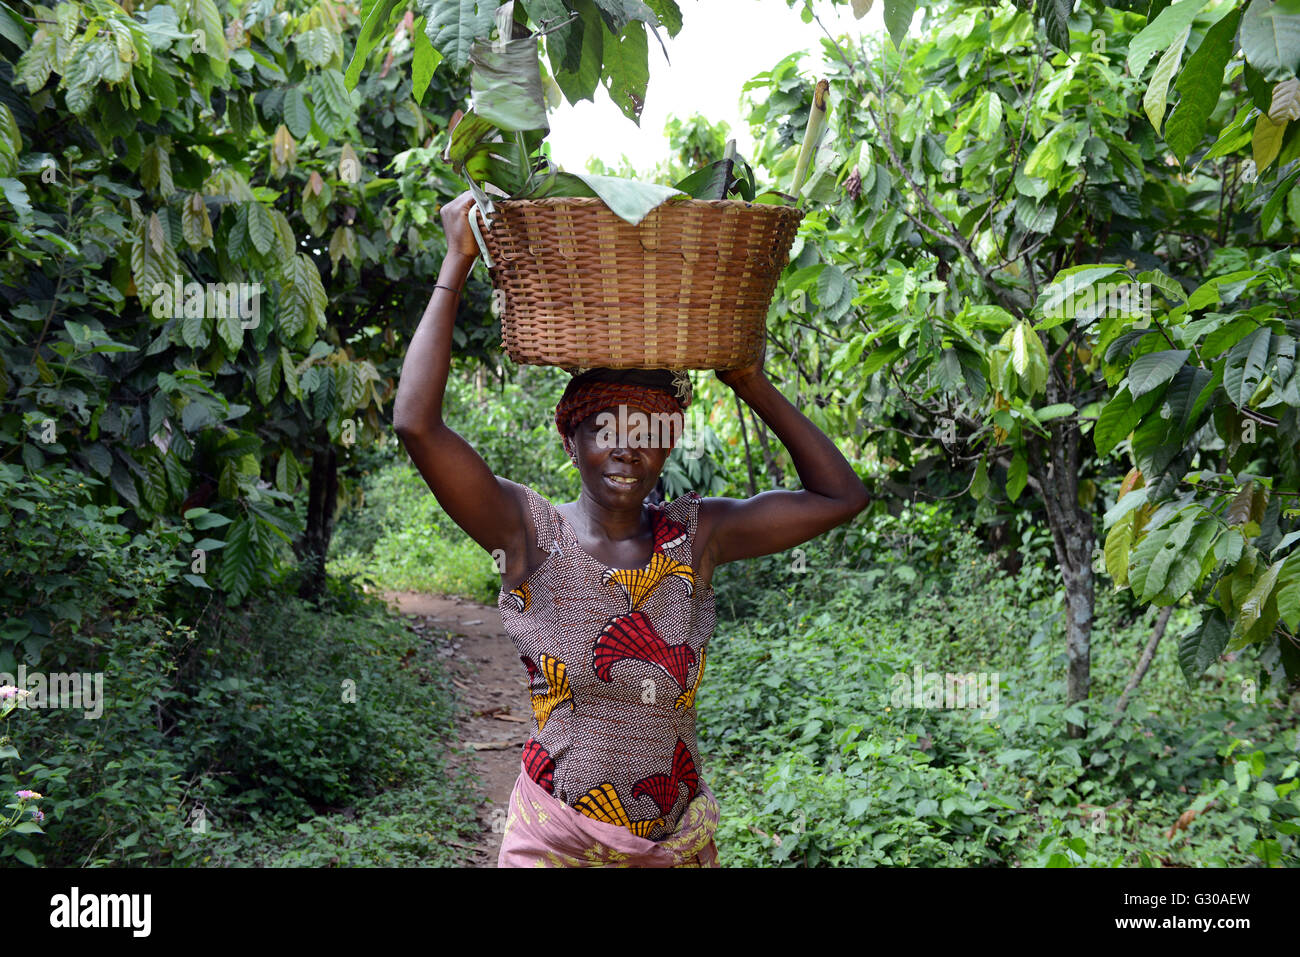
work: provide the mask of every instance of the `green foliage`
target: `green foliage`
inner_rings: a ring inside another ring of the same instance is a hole
[[[723,816],[718,839],[725,866],[1113,866],[1294,864],[1296,811],[1292,801],[1294,717],[1277,698],[1255,700],[1249,669],[1225,665],[1200,701],[1181,690],[1172,642],[1165,642],[1139,697],[1124,717],[1108,718],[1151,621],[1131,618],[1122,594],[1100,598],[1098,627],[1117,639],[1099,650],[1091,718],[1063,706],[1055,665],[1062,648],[1060,599],[1026,594],[985,555],[980,543],[936,513],[914,529],[912,576],[900,576],[898,559],[874,545],[853,562],[820,541],[809,550],[804,573],[771,566],[764,577],[772,586],[737,617],[723,617],[710,648],[708,681],[700,693],[700,736],[709,784],[718,796]],[[919,708],[897,689],[918,667],[925,672],[985,673],[999,684],[996,715],[987,708]],[[1264,783],[1258,800],[1236,790],[1231,741],[1245,734],[1268,743],[1249,767]],[[731,591],[748,592],[746,567],[723,566],[714,578],[725,613]],[[877,521],[858,531],[874,543],[895,534],[891,521]],[[1060,733],[1064,721],[1088,721],[1088,735],[1080,742]]]
[[[6,306],[0,325],[0,450],[35,473],[51,462],[67,463],[92,478],[96,505],[123,507],[121,522],[134,529],[204,506],[232,520],[227,547],[208,556],[215,573],[195,572],[194,588],[219,588],[238,601],[269,581],[267,574],[319,515],[298,513],[292,497],[312,474],[311,462],[333,445],[347,469],[353,448],[378,437],[400,362],[403,330],[418,317],[419,288],[436,273],[441,233],[429,211],[454,190],[450,181],[415,165],[386,176],[389,162],[426,139],[464,88],[445,76],[431,113],[414,106],[409,79],[392,70],[349,92],[340,73],[343,47],[359,25],[328,3],[295,3],[282,15],[260,5],[231,20],[212,2],[133,10],[98,2],[40,7],[29,36],[8,38],[21,54],[0,63],[13,79],[0,118],[0,167],[9,162],[18,217],[0,221],[9,253],[0,268]],[[471,288],[465,302],[481,319],[457,324],[458,344],[481,355],[492,335],[482,288]],[[404,65],[411,50],[387,39],[381,48]],[[375,311],[400,318],[377,325]]]
[[[1149,496],[1106,514],[1105,569],[1141,600],[1168,606],[1190,595],[1204,613],[1182,640],[1188,669],[1250,644],[1273,679],[1299,675],[1291,562],[1300,476],[1297,468],[1295,258],[1286,243],[1300,232],[1300,208],[1287,192],[1300,177],[1283,145],[1278,171],[1248,175],[1224,148],[1180,175],[1146,124],[1163,122],[1169,85],[1181,95],[1174,114],[1195,110],[1223,142],[1250,135],[1251,122],[1188,71],[1176,72],[1184,44],[1207,77],[1231,54],[1234,6],[1187,0],[1167,6],[1151,22],[1117,9],[1080,10],[1056,42],[1071,55],[1023,56],[1036,43],[1032,20],[1011,3],[989,9],[960,4],[929,10],[924,38],[893,51],[869,40],[837,40],[845,65],[831,81],[839,190],[809,216],[783,281],[768,335],[816,333],[799,364],[801,373],[829,354],[830,384],[810,384],[844,409],[831,420],[840,434],[865,419],[873,425],[865,437],[899,481],[927,455],[973,467],[969,488],[987,515],[996,514],[994,466],[1005,469],[1005,500],[1019,502],[1026,489],[1077,492],[1078,513],[1067,521],[1060,500],[1047,512],[1057,535],[1095,534],[1099,486],[1118,486],[1109,454],[1131,458],[1129,493]],[[789,57],[751,85],[766,96],[751,118],[766,137],[757,159],[773,170],[785,169],[796,151],[792,135],[810,91]],[[1176,136],[1185,155],[1198,149],[1203,133],[1185,115]],[[1224,514],[1239,495],[1253,507],[1235,523]],[[850,392],[841,383],[853,369],[874,380]],[[1151,83],[1134,80],[1164,50]],[[1097,457],[1079,444],[1091,432]]]
[[[31,478],[12,465],[0,465],[0,551],[8,617],[0,637],[0,672],[36,674],[97,676],[103,697],[1,715],[0,792],[40,792],[46,817],[39,829],[20,822],[0,843],[0,859],[47,866],[275,863],[277,853],[315,862],[321,855],[284,838],[302,820],[325,812],[331,803],[346,804],[374,825],[363,841],[342,835],[333,853],[355,864],[424,863],[445,858],[430,828],[474,828],[468,781],[447,775],[448,726],[455,693],[430,649],[418,646],[382,607],[338,586],[323,610],[311,610],[279,590],[236,613],[188,606],[180,581],[204,533],[167,525],[134,534],[115,520],[122,509],[92,504],[89,484],[75,470],[50,468]],[[201,511],[192,521],[212,535],[214,513]]]
[[[186,823],[175,812],[188,795],[197,799],[206,788],[164,744],[159,708],[169,695],[176,658],[194,637],[192,629],[165,615],[166,590],[176,584],[184,567],[185,545],[195,539],[187,532],[167,527],[154,534],[134,534],[114,520],[122,509],[95,506],[83,476],[68,468],[49,469],[31,478],[12,465],[0,466],[0,555],[4,555],[7,621],[0,642],[0,671],[16,675],[20,664],[30,673],[97,675],[103,696],[96,708],[86,698],[64,707],[46,707],[7,720],[11,746],[0,750],[0,790],[12,793],[21,788],[38,791],[46,798],[45,834],[0,843],[0,856],[29,864],[78,865],[159,861],[154,849],[177,839]]]
[[[1126,441],[1142,494],[1126,508],[1107,514],[1106,565],[1143,600],[1167,606],[1191,593],[1206,610],[1201,624],[1182,638],[1188,678],[1201,673],[1219,652],[1256,645],[1264,671],[1293,680],[1300,672],[1293,636],[1300,627],[1300,562],[1292,547],[1300,535],[1300,457],[1300,372],[1295,359],[1300,321],[1278,317],[1291,314],[1300,263],[1288,252],[1259,258],[1251,268],[1226,271],[1240,262],[1224,251],[1222,271],[1185,296],[1180,290],[1152,324],[1164,334],[1158,337],[1124,322],[1102,321],[1097,343],[1106,379],[1128,384],[1103,410],[1097,426],[1099,452]],[[1183,348],[1159,349],[1165,343]]]

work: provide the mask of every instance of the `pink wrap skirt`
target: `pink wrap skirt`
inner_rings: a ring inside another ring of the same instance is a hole
[[[718,823],[718,807],[713,794],[702,781],[673,834],[658,842],[633,835],[627,828],[590,818],[554,797],[521,771],[511,795],[497,867],[720,867],[714,836]]]

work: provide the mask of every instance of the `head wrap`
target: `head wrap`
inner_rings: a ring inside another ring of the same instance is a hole
[[[651,413],[670,413],[686,411],[692,400],[692,386],[685,370],[612,369],[603,367],[580,367],[568,370],[573,375],[556,409],[555,423],[567,451],[576,464],[576,454],[569,437],[570,433],[591,414],[623,404],[631,405]],[[673,437],[674,445],[679,435]]]

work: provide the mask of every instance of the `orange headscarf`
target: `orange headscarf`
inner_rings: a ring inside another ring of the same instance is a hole
[[[555,423],[570,457],[576,462],[576,455],[569,434],[592,413],[624,404],[634,406],[651,414],[683,412],[692,402],[692,390],[686,371],[631,369],[613,369],[597,367],[583,370],[571,379],[556,409]],[[674,446],[679,435],[674,435],[672,441]]]

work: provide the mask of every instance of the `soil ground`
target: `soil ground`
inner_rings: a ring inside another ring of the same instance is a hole
[[[486,800],[477,809],[482,830],[477,841],[472,845],[456,844],[466,850],[463,866],[495,868],[511,791],[520,771],[520,752],[530,733],[532,718],[528,703],[527,676],[514,645],[502,625],[499,609],[461,598],[408,592],[383,592],[384,599],[408,620],[408,626],[444,659],[460,695],[456,719],[463,750],[454,755],[451,762],[457,772],[473,762]]]

